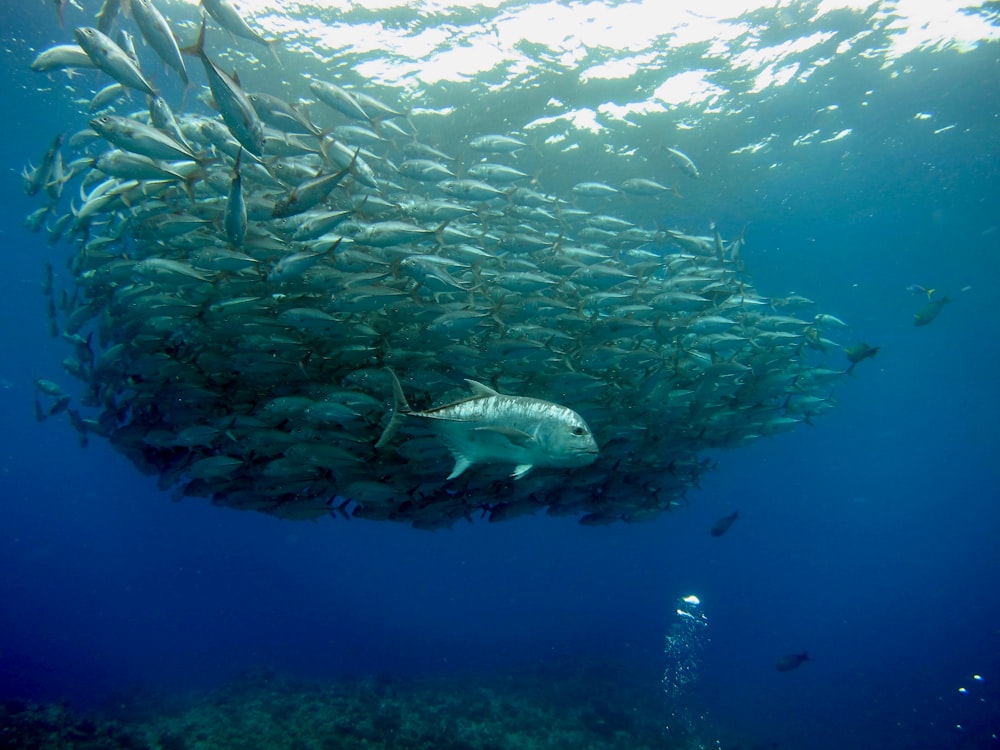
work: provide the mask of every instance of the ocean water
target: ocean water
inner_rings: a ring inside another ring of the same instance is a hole
[[[123,722],[170,716],[172,703],[203,690],[236,707],[240,689],[295,693],[300,682],[321,686],[413,681],[443,695],[471,694],[482,685],[574,684],[551,703],[552,722],[577,721],[581,704],[613,706],[634,719],[605,734],[607,747],[800,748],[1000,748],[1000,576],[996,373],[1000,364],[995,298],[1000,280],[1000,21],[993,3],[785,3],[682,10],[680,4],[494,2],[463,8],[442,3],[242,4],[247,18],[268,37],[282,37],[276,56],[208,27],[246,85],[308,97],[302,73],[320,74],[409,108],[422,139],[455,148],[483,133],[517,133],[532,141],[540,186],[562,196],[579,181],[649,176],[676,187],[681,196],[613,204],[608,209],[648,228],[673,227],[703,235],[714,221],[727,238],[744,233],[743,263],[762,295],[802,294],[850,325],[836,339],[881,347],[836,386],[836,409],[795,430],[709,455],[717,464],[678,508],[651,522],[590,527],[542,512],[501,524],[479,520],[430,533],[391,523],[338,518],[296,522],[214,506],[200,497],[176,502],[99,437],[82,449],[67,421],[34,419],[34,377],[80,389],[61,369],[68,345],[50,335],[39,284],[46,259],[64,278],[68,244],[51,248],[23,222],[41,203],[23,194],[19,170],[40,159],[54,136],[86,126],[85,100],[108,80],[88,70],[73,78],[28,70],[37,51],[71,40],[71,28],[93,24],[98,2],[67,6],[61,28],[52,3],[38,0],[5,9],[0,224],[6,269],[0,278],[0,414],[0,699],[68,703],[83,714],[143,698],[145,714],[118,715]],[[195,88],[189,92],[139,43],[143,66],[179,111],[197,108],[202,72],[188,60]],[[563,746],[532,740],[525,715],[511,707],[492,747]],[[182,37],[193,40],[198,10],[188,3],[157,3]],[[953,300],[929,326],[915,327],[913,315],[928,299],[913,284]],[[692,181],[673,167],[662,146],[681,148],[702,173]],[[811,660],[791,672],[775,670],[778,658],[807,650]],[[740,518],[723,537],[709,535],[713,522],[738,509]],[[304,747],[354,747],[287,732]],[[395,747],[425,747],[385,725]]]

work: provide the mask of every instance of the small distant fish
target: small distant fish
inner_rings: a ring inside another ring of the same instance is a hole
[[[846,371],[850,373],[856,364],[868,358],[874,358],[881,347],[873,347],[864,342],[860,342],[844,349],[851,364]]]
[[[510,153],[529,146],[526,142],[518,138],[506,135],[494,134],[490,134],[473,138],[469,143],[470,148],[477,151],[489,153]]]
[[[940,298],[942,299],[930,301],[914,314],[914,325],[919,327],[927,325],[935,320],[940,313],[944,305],[951,301],[948,297]]]
[[[737,519],[738,517],[738,510],[731,514],[717,520],[713,525],[710,532],[712,537],[719,537],[725,534]]]
[[[926,294],[929,300],[933,294],[936,290],[932,288],[926,288],[917,284],[913,284],[906,287],[906,291],[907,291],[913,294]]]
[[[221,26],[232,34],[253,41],[271,48],[272,42],[264,38],[249,26],[229,0],[202,0],[201,4],[210,16]]]
[[[664,147],[666,151],[670,154],[674,161],[681,169],[684,173],[693,178],[698,178],[700,173],[693,161],[684,153],[677,149],[669,147]]]
[[[243,191],[240,167],[242,153],[242,147],[237,156],[234,166],[224,216],[224,227],[227,238],[233,246],[238,248],[242,246],[246,236],[248,223],[248,215]]]
[[[642,196],[654,196],[671,191],[671,189],[659,183],[649,179],[643,178],[631,178],[621,183],[620,190],[633,195]]]
[[[806,662],[811,660],[805,651],[800,654],[792,654],[783,656],[777,660],[775,667],[778,672],[786,672],[794,670]]]
[[[620,194],[621,191],[611,186],[598,182],[582,182],[573,186],[572,192],[576,194],[591,197],[606,197]]]
[[[68,0],[52,0],[56,8],[58,21],[60,26],[64,26],[64,10],[67,4],[68,4]]]
[[[104,34],[109,34],[117,19],[119,14],[122,10],[122,5],[126,6],[124,15],[128,15],[130,3],[125,0],[104,0],[100,9],[96,17],[97,28]]]
[[[394,400],[392,415],[375,448],[383,447],[395,434],[404,416],[415,416],[433,420],[435,430],[455,457],[455,465],[447,480],[454,479],[475,463],[512,463],[516,465],[512,475],[517,480],[536,466],[563,467],[580,467],[594,462],[598,454],[598,447],[588,426],[577,413],[564,406],[535,398],[504,395],[481,383],[467,379],[474,393],[471,397],[424,411],[415,411],[409,406],[397,377],[389,370],[393,382]]]

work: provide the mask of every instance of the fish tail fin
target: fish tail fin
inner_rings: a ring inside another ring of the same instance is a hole
[[[398,379],[392,369],[386,368],[391,377],[393,386],[393,408],[390,419],[374,447],[378,449],[384,447],[395,435],[404,417],[412,412]]]
[[[203,12],[198,36],[196,42],[192,45],[183,47],[179,50],[184,54],[199,57],[205,57],[204,46],[206,22],[206,14]]]
[[[272,56],[276,64],[283,70],[284,66],[279,56],[278,56],[276,48],[280,40],[276,39],[265,41],[265,45]]]
[[[444,231],[452,220],[450,218],[445,220],[435,228],[434,233],[435,241],[439,247],[443,247],[447,244],[444,239]]]
[[[289,104],[290,108],[298,115],[298,122],[304,126],[310,134],[320,139],[321,144],[327,133],[315,124],[314,124],[309,115],[307,110],[294,104]]]
[[[331,509],[331,514],[335,517],[340,516],[349,521],[352,519],[347,509],[348,505],[352,502],[350,498],[339,498],[339,496],[334,496],[329,502]],[[336,503],[337,499],[341,499],[340,504]]]
[[[930,300],[933,294],[935,293],[936,289],[931,288],[926,290],[925,289],[928,299]]]

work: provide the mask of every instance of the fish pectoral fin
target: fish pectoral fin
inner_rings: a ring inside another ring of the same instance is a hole
[[[455,460],[455,464],[451,473],[447,478],[447,480],[451,480],[461,475],[473,463],[465,456],[457,451],[454,452]]]
[[[477,396],[489,397],[490,396],[497,396],[501,395],[495,390],[484,384],[474,380],[466,379],[466,381],[469,385],[473,393]]]
[[[511,475],[515,480],[520,479],[533,469],[533,464],[521,464],[517,465]]]
[[[503,437],[513,444],[520,447],[528,447],[537,441],[534,436],[521,430],[514,428],[495,426],[484,426],[475,428],[471,431],[478,433],[492,433]]]

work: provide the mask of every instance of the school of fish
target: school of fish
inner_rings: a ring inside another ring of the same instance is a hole
[[[47,199],[27,224],[71,250],[64,273],[47,264],[43,281],[52,333],[70,344],[64,370],[83,383],[82,396],[71,397],[53,380],[36,380],[38,419],[66,414],[82,440],[101,435],[165,490],[297,520],[336,516],[398,521],[429,530],[484,516],[493,522],[542,510],[592,525],[649,520],[678,505],[712,463],[703,453],[789,430],[832,408],[834,384],[875,348],[847,352],[829,336],[844,323],[801,296],[765,297],[752,286],[740,260],[742,237],[726,241],[713,224],[707,234],[636,224],[614,210],[627,201],[661,217],[679,197],[663,183],[703,178],[689,155],[665,143],[675,175],[638,175],[614,185],[583,181],[561,196],[547,192],[537,146],[519,133],[473,133],[463,143],[442,142],[408,115],[406,101],[388,103],[366,90],[338,85],[334,66],[308,82],[309,95],[289,101],[283,91],[246,91],[212,46],[232,39],[280,52],[225,0],[203,0],[203,19],[182,39],[152,0],[106,0],[91,23],[65,32],[77,41],[41,51],[32,67],[43,74],[89,67],[95,87],[77,132],[58,134],[47,152],[24,170],[25,190]],[[172,107],[160,94],[149,69],[181,79],[186,95]]]

